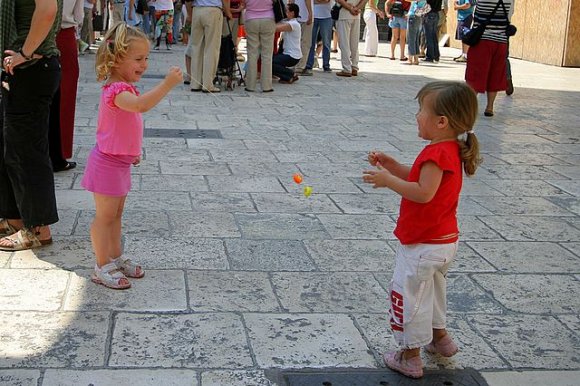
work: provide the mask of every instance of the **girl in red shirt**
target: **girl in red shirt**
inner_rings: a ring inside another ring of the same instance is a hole
[[[472,129],[478,112],[477,98],[473,90],[464,83],[440,81],[427,84],[418,92],[419,110],[416,116],[419,137],[430,142],[421,152],[411,167],[401,164],[391,157],[381,152],[371,152],[368,157],[369,163],[377,169],[364,171],[363,180],[377,187],[386,187],[401,195],[400,213],[394,233],[401,242],[396,254],[396,263],[390,290],[390,323],[396,340],[402,350],[384,353],[383,360],[388,367],[412,378],[420,378],[424,373],[419,349],[424,346],[428,352],[451,358],[459,349],[446,331],[446,273],[456,253],[459,234],[456,215],[462,183],[462,168],[468,176],[473,175],[480,162],[478,141]]]

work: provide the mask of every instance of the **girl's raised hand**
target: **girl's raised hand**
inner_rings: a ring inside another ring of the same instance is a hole
[[[369,170],[363,171],[363,181],[367,183],[373,184],[373,188],[386,187],[388,186],[388,181],[393,175],[379,163],[376,163],[377,170]]]
[[[179,67],[173,66],[171,66],[165,78],[165,80],[171,88],[172,88],[179,84],[183,81],[183,75],[182,71]]]

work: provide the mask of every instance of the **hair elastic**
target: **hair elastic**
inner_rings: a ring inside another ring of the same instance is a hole
[[[467,130],[466,134],[475,134],[475,131],[473,129],[468,131]]]

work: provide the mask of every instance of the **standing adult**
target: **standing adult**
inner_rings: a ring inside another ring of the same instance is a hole
[[[274,41],[274,36],[276,28],[272,0],[246,0],[245,27],[248,61],[247,60],[246,84],[245,90],[251,92],[255,91],[256,87],[258,70],[258,56],[261,60],[261,86],[263,92],[272,92],[272,61]]]
[[[314,4],[314,0],[289,0],[289,3],[294,3],[298,5],[300,11],[300,15],[297,19],[301,27],[301,52],[303,53],[302,57],[295,67],[295,72],[304,75],[312,75],[312,72],[308,73],[305,69],[308,57],[308,54],[312,45],[316,46],[316,35],[314,44],[312,43],[313,27],[313,23],[314,17],[313,12]]]
[[[461,42],[466,31],[470,29],[473,21],[473,14],[475,7],[476,0],[454,0],[454,8],[457,12],[457,26],[455,38]],[[454,58],[454,61],[459,62],[467,62],[467,54],[469,46],[462,42],[462,53],[458,57]]]
[[[294,3],[289,3],[286,8],[287,18],[276,24],[276,32],[282,33],[283,45],[282,51],[279,50],[273,57],[272,73],[278,77],[280,83],[291,84],[299,79],[291,68],[297,64],[303,55],[301,51],[301,25],[297,20],[299,13],[299,6]]]
[[[93,17],[95,6],[96,0],[83,0],[83,16],[82,27],[80,33],[80,37],[81,41],[86,42],[90,47],[94,42]]]
[[[215,93],[220,92],[219,88],[214,86],[213,81],[216,75],[218,65],[224,14],[228,19],[232,18],[229,0],[194,0],[193,5],[191,31],[191,35],[188,49],[192,63],[191,75],[192,79],[192,91],[202,91],[206,93],[210,92]]]
[[[336,0],[342,6],[336,25],[339,38],[339,45],[341,53],[341,58],[342,70],[335,75],[342,77],[358,76],[358,64],[359,56],[358,47],[360,31],[360,12],[366,0]]]
[[[49,113],[51,101],[60,81],[59,51],[56,45],[56,35],[60,27],[63,3],[59,0],[0,0],[0,53],[3,65],[0,110],[0,219],[0,235],[7,236],[0,239],[0,250],[13,251],[35,248],[52,242],[49,225],[58,221],[53,173],[49,156],[48,134],[49,128]]]
[[[430,12],[423,17],[423,24],[426,46],[426,55],[423,61],[433,63],[438,63],[440,58],[440,54],[438,40],[438,25],[440,16],[440,12],[442,8],[442,0],[427,0],[427,2],[431,8]]]
[[[467,62],[465,77],[466,82],[478,93],[487,93],[487,104],[483,115],[490,117],[494,115],[494,104],[498,91],[503,91],[507,89],[506,63],[508,44],[508,37],[506,33],[506,28],[509,24],[509,19],[513,11],[513,0],[478,0],[474,15],[474,28],[489,19],[481,40],[477,45],[470,47]],[[495,8],[495,14],[490,18]]]
[[[155,50],[159,50],[162,35],[165,30],[165,39],[166,47],[169,51],[173,42],[173,25],[174,9],[173,0],[155,0],[155,30],[154,34],[156,41],[154,48]]]
[[[108,0],[109,4],[109,19],[108,28],[110,28],[117,23],[124,21],[125,0]]]
[[[365,42],[365,56],[373,57],[377,56],[379,39],[377,24],[377,15],[383,20],[385,16],[385,13],[378,9],[378,4],[379,0],[369,0],[366,4],[364,9],[363,18],[365,22],[364,38]]]
[[[333,21],[331,17],[331,10],[334,3],[329,0],[315,0],[313,13],[314,17],[311,45],[309,52],[303,52],[303,55],[308,56],[305,71],[306,74],[311,73],[314,65],[317,43],[316,45],[317,36],[320,34],[322,41],[322,54],[323,68],[324,72],[331,72],[330,65],[330,48],[333,30]]]
[[[59,60],[62,74],[59,87],[52,100],[50,109],[49,132],[49,148],[53,171],[58,172],[73,169],[77,166],[76,162],[66,161],[72,157],[73,149],[74,123],[76,106],[76,100],[79,71],[78,54],[76,40],[77,31],[84,17],[83,6],[84,0],[63,0],[63,6],[61,27],[56,37],[56,43],[60,53]]]
[[[385,12],[389,20],[389,26],[392,31],[391,42],[390,46],[391,52],[390,60],[395,60],[395,50],[397,42],[399,42],[400,52],[400,60],[405,61],[408,59],[405,55],[406,38],[407,30],[407,14],[411,4],[409,1],[401,0],[387,0],[385,4]]]

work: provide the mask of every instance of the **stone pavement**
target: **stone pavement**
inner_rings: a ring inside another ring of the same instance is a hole
[[[124,219],[125,251],[144,263],[148,274],[128,291],[112,291],[91,283],[88,276],[94,263],[88,231],[94,211],[92,197],[79,187],[83,167],[93,143],[100,86],[94,80],[94,55],[83,55],[76,120],[75,156],[80,168],[56,175],[60,222],[53,227],[55,245],[33,251],[0,254],[0,385],[108,385],[126,383],[137,385],[270,385],[265,368],[382,368],[381,353],[394,347],[386,318],[387,287],[393,266],[395,240],[392,234],[400,198],[388,190],[375,190],[361,182],[367,151],[378,148],[410,163],[424,144],[417,138],[414,95],[425,82],[435,79],[463,79],[464,66],[451,61],[458,51],[444,48],[440,65],[409,66],[386,59],[386,44],[381,43],[380,58],[361,58],[359,77],[346,79],[318,71],[293,85],[274,84],[274,94],[248,93],[241,88],[215,95],[193,93],[181,86],[144,117],[146,128],[219,130],[222,139],[145,138],[143,164],[133,171],[133,190],[128,197]],[[476,128],[486,160],[473,179],[466,179],[458,215],[462,232],[460,253],[449,276],[449,328],[461,346],[460,354],[449,361],[423,355],[428,369],[478,369],[491,385],[576,384],[580,373],[579,307],[580,281],[580,133],[577,116],[580,105],[580,70],[558,68],[513,60],[515,95],[498,97],[495,117],[479,119]],[[152,52],[149,76],[162,76],[169,64],[183,64],[183,47],[176,47],[172,52]],[[159,81],[148,77],[139,84],[144,91]],[[305,176],[301,187],[291,180],[296,171]],[[304,185],[312,186],[313,194],[308,198],[301,193]]]

